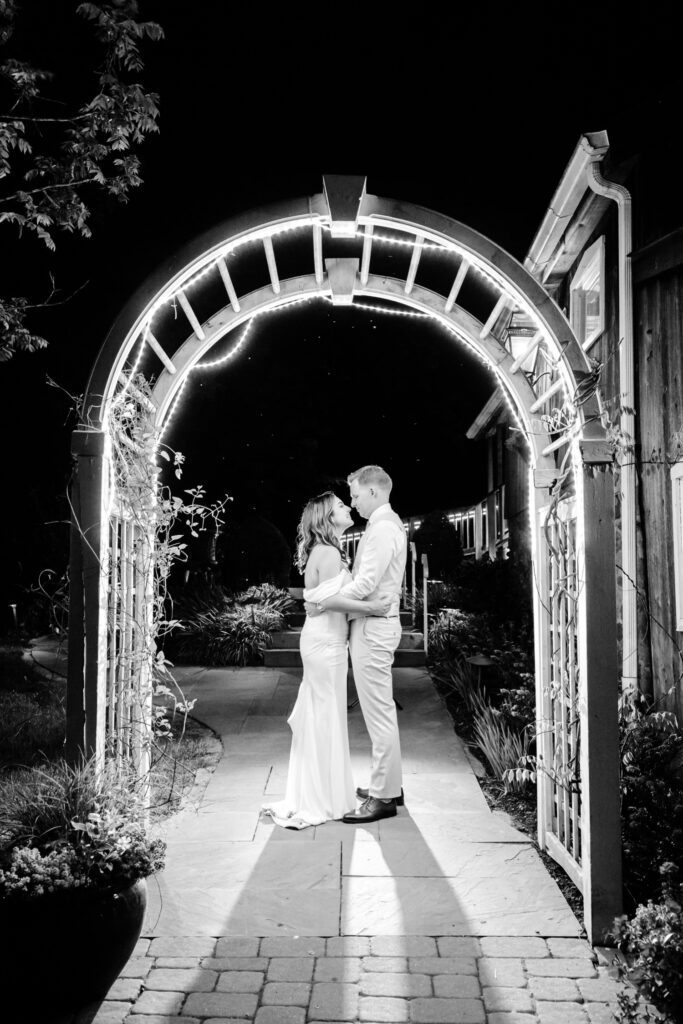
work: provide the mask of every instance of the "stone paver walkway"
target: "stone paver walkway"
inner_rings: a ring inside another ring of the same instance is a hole
[[[262,800],[283,794],[290,740],[286,719],[296,696],[300,673],[275,669],[209,670],[189,669],[182,672],[185,693],[198,699],[194,714],[221,734],[225,754],[211,777],[200,806],[182,811],[163,827],[168,846],[166,870],[149,883],[150,900],[142,939],[95,1019],[96,1024],[224,1024],[236,1020],[268,1024],[312,1024],[316,1022],[428,1022],[450,1024],[605,1024],[613,1019],[618,988],[585,940],[578,922],[527,837],[512,827],[506,817],[490,811],[478,784],[472,764],[424,670],[396,669],[395,694],[399,702],[406,804],[397,817],[362,827],[335,822],[298,832],[283,830],[259,813]],[[356,784],[366,784],[370,748],[359,709],[348,716]]]

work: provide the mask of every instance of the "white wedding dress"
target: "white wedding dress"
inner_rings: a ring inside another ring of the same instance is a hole
[[[348,624],[345,612],[328,611],[313,617],[307,617],[302,630],[300,646],[303,665],[303,677],[296,702],[288,721],[292,734],[292,739],[285,799],[262,807],[277,824],[287,828],[300,829],[340,817],[357,807],[351,770],[347,723]],[[344,568],[336,577],[303,592],[305,601],[318,602],[337,593],[352,577]]]

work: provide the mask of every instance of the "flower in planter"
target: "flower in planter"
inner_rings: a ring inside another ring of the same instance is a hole
[[[163,867],[165,844],[149,835],[144,823],[145,811],[139,790],[130,774],[110,762],[99,773],[92,762],[75,767],[59,762],[47,768],[35,768],[17,773],[0,785],[0,899],[37,896],[70,888],[120,891]]]

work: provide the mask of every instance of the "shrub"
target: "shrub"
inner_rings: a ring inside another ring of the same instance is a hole
[[[55,694],[52,699],[40,701],[36,694],[7,691],[0,693],[0,764],[9,765],[20,763],[29,764],[43,757],[50,759],[60,753],[65,737],[65,708],[60,698]]]
[[[448,582],[453,582],[463,558],[463,553],[459,535],[455,527],[443,511],[436,510],[425,516],[419,528],[415,533],[413,538],[419,555],[428,554],[429,576]]]
[[[475,692],[472,699],[473,719],[473,739],[486,758],[496,778],[504,784],[505,791],[519,792],[525,789],[528,779],[516,771],[528,755],[529,737],[526,730],[518,732],[509,727],[500,711],[489,704],[484,695]]]
[[[260,611],[254,606],[250,611],[218,608],[198,614],[184,627],[184,631],[177,639],[178,656],[183,660],[213,666],[230,665],[243,666],[257,663],[262,659],[263,651],[271,643],[270,634],[283,620],[281,615],[266,610]]]
[[[214,582],[201,580],[195,581],[177,590],[173,589],[173,616],[169,615],[169,618],[189,619],[199,614],[219,608],[226,608],[231,606],[232,602],[226,590],[221,585]]]
[[[649,707],[642,696],[634,699],[624,698],[620,703],[621,769],[621,802],[624,887],[634,905],[648,899],[659,887],[659,866],[670,861],[683,870],[683,792],[671,768],[683,752],[683,732],[672,714]]]
[[[507,558],[499,557],[494,560],[486,559],[477,562],[471,559],[464,560],[459,569],[456,580],[459,592],[458,607],[465,611],[488,615],[497,623],[509,623],[528,632],[532,630],[532,586],[530,562],[518,555],[512,554]]]
[[[181,617],[181,628],[168,645],[176,659],[184,662],[193,661],[207,665],[252,665],[262,662],[263,652],[271,643],[271,633],[285,628],[285,613],[296,605],[288,591],[267,582],[251,588],[231,598],[222,587],[215,584],[205,584],[193,587],[188,593],[181,591],[175,602],[175,613]]]
[[[487,653],[495,647],[496,642],[487,617],[456,609],[439,612],[430,625],[429,636],[430,659],[437,661],[444,657],[456,654],[464,658],[476,653],[483,652]]]
[[[283,615],[291,611],[296,607],[296,603],[287,589],[278,587],[270,583],[263,583],[249,588],[235,597],[235,603],[242,605],[256,605],[279,612]]]
[[[683,1022],[683,885],[676,881],[679,868],[667,861],[659,868],[662,880],[660,901],[656,903],[651,900],[639,906],[630,921],[626,915],[615,920],[615,936],[620,947],[630,958],[629,966],[621,971],[634,981],[642,992],[661,1011],[666,1013],[676,1022]],[[635,1000],[626,998],[621,1003],[622,1012],[628,1017],[628,1009],[633,1006]]]

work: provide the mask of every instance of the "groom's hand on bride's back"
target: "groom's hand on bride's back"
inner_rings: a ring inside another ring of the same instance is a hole
[[[372,610],[370,611],[370,615],[375,616],[385,616],[389,615],[394,602],[394,598],[390,596],[383,596],[368,602],[367,603]]]
[[[304,602],[304,606],[307,616],[314,617],[320,615],[321,611],[315,603],[310,602],[306,601],[308,602]]]

